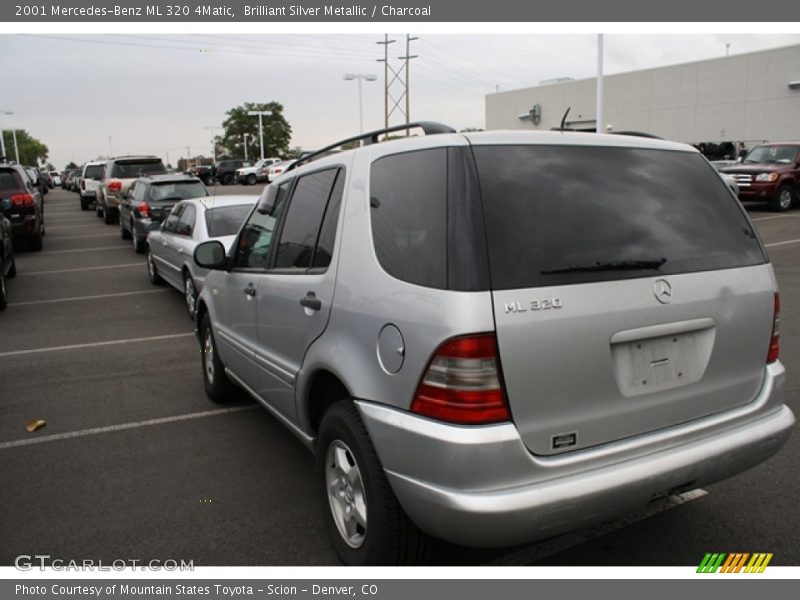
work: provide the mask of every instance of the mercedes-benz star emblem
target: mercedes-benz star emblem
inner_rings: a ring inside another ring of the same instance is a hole
[[[653,287],[654,294],[656,298],[660,303],[665,304],[669,303],[672,299],[672,287],[670,283],[663,279],[655,280]]]

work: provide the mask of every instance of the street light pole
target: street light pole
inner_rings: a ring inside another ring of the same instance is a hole
[[[112,135],[108,135],[109,147],[109,158],[113,157],[113,148],[112,141],[113,137]]]
[[[248,151],[247,144],[248,146],[247,140],[250,134],[246,132],[243,134],[244,144],[244,158],[246,162],[248,159]]]
[[[16,129],[12,129],[12,134],[15,151],[16,161],[18,165],[20,162],[18,148],[16,133]]]
[[[362,74],[348,73],[343,75],[343,79],[347,81],[354,80],[358,80],[358,95],[359,117],[359,133],[363,135],[363,113],[362,80],[371,81],[377,80],[377,76],[373,74]]]
[[[204,126],[203,129],[206,130],[211,130],[212,134],[212,152],[213,162],[216,163],[216,147],[215,130],[221,127],[217,126]]]
[[[248,115],[253,116],[258,115],[259,119],[259,131],[260,153],[260,158],[263,159],[264,157],[264,149],[263,126],[263,116],[270,116],[274,113],[268,110],[264,111],[258,111],[252,110],[248,111]]]
[[[4,137],[2,128],[0,128],[0,156],[5,157],[5,150]],[[0,115],[13,115],[14,113],[13,111],[2,109],[0,109]]]

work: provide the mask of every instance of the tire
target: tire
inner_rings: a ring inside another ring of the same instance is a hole
[[[121,239],[126,240],[131,239],[132,233],[134,230],[133,223],[130,223],[130,231],[126,230],[124,225],[124,221],[121,217],[119,220]]]
[[[183,280],[184,288],[184,296],[187,310],[190,319],[194,321],[196,312],[197,296],[197,292],[195,284],[191,275],[188,270],[184,272]]]
[[[15,257],[13,255],[12,258],[11,266],[7,275],[6,276],[7,279],[11,279],[15,277],[17,273],[15,261]]]
[[[340,559],[347,565],[381,565],[422,564],[427,558],[431,540],[413,524],[398,502],[387,480],[370,438],[354,404],[349,400],[343,400],[333,405],[325,414],[320,425],[317,453],[317,472],[326,527]]]
[[[0,310],[5,309],[7,305],[6,286],[6,281],[5,283],[6,278],[3,273],[2,268],[0,268]]]
[[[238,390],[228,378],[224,371],[224,366],[218,356],[208,313],[205,313],[200,329],[201,351],[201,361],[205,391],[209,399],[215,403],[226,403],[239,397]]]
[[[204,179],[203,178],[203,183],[208,187],[210,187],[214,185],[214,178],[209,176]]]
[[[148,245],[145,250],[146,263],[148,274],[148,278],[151,284],[158,285],[162,283],[163,281],[162,277],[158,274],[157,268],[155,264],[151,249]]]
[[[81,196],[80,199],[80,206],[82,211],[88,211],[90,208],[90,203],[87,198],[85,198]]]
[[[28,243],[28,249],[32,251],[38,251],[42,250],[43,246],[42,233],[41,229],[37,232],[29,235],[27,239]]]
[[[232,184],[234,180],[234,176],[231,174],[224,174],[220,182],[224,185],[228,185]]]
[[[116,223],[116,218],[114,212],[106,208],[103,212],[104,223],[107,225],[111,225]]]
[[[132,231],[130,238],[132,241],[133,249],[137,254],[141,254],[145,252],[146,240],[136,236],[135,232]],[[155,267],[154,263],[153,265],[154,269]]]
[[[99,218],[103,217],[104,212],[103,209],[102,205],[100,203],[99,199],[95,199],[95,208],[96,216]]]
[[[770,207],[773,211],[782,212],[790,209],[794,201],[794,190],[788,185],[782,185],[779,189],[777,194],[774,196],[770,202]]]
[[[248,185],[255,185],[257,181],[257,178],[255,174],[251,174],[247,176],[247,180],[246,180]]]

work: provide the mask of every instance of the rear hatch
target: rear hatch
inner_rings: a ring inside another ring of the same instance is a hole
[[[547,455],[595,446],[682,423],[751,402],[762,385],[771,333],[775,284],[765,253],[744,212],[709,164],[699,154],[677,150],[593,146],[477,145],[474,149],[485,213],[493,299],[500,360],[513,420],[530,452]]]
[[[108,176],[107,187],[113,181],[119,181],[119,187],[115,186],[109,188],[110,193],[121,197],[125,194],[133,181],[139,177],[161,173],[165,173],[166,169],[161,159],[155,157],[151,158],[142,158],[122,159],[115,161]]]
[[[24,222],[27,215],[31,215],[35,214],[35,198],[33,194],[26,189],[18,172],[13,168],[4,168],[0,167],[0,200],[7,199],[11,201],[11,207],[7,210],[2,212],[9,220],[12,224],[16,224]]]

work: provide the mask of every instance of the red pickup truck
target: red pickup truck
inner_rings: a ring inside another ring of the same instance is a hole
[[[744,158],[743,163],[720,170],[734,176],[739,187],[739,200],[744,201],[767,201],[774,211],[787,211],[798,198],[800,191],[800,142],[765,143],[756,147]]]

